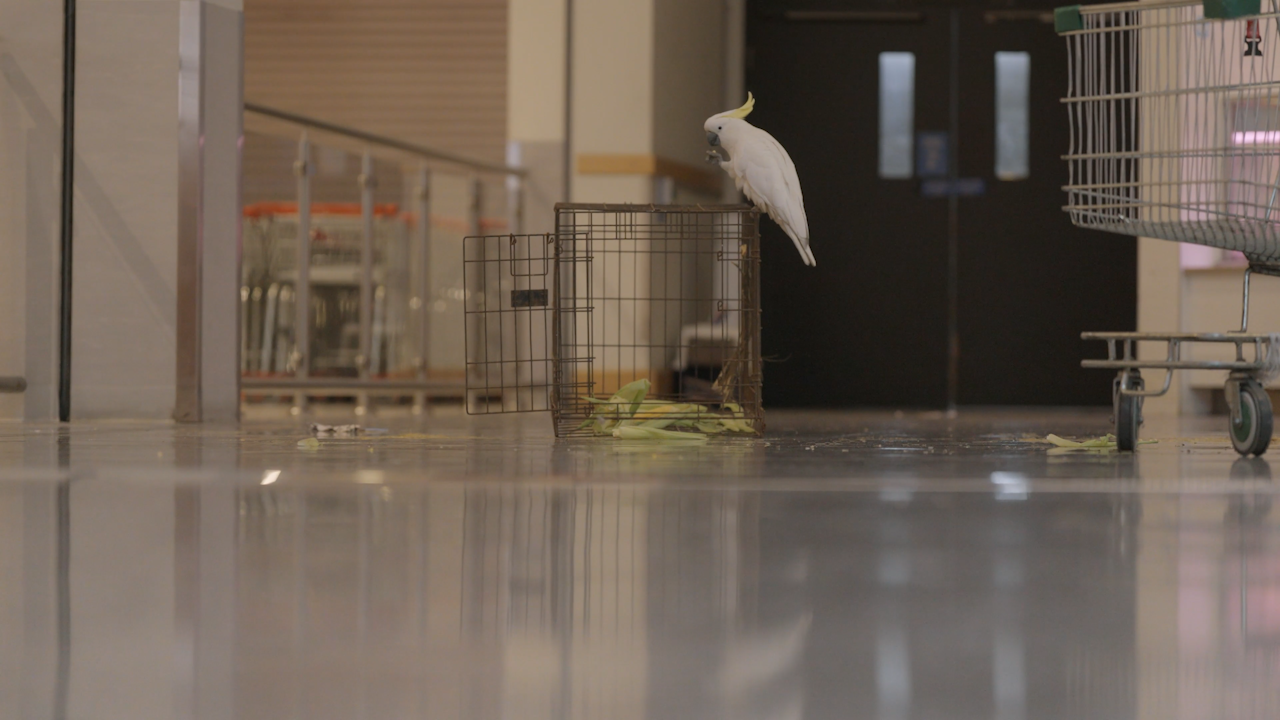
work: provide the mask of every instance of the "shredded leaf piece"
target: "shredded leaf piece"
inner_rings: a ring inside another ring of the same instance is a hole
[[[1084,449],[1093,450],[1117,448],[1117,441],[1115,435],[1111,434],[1102,437],[1084,441],[1076,441],[1063,438],[1054,434],[1048,434],[1045,439],[1057,447],[1067,449]],[[1139,440],[1137,444],[1153,444],[1159,442],[1155,440]]]
[[[621,426],[613,430],[613,436],[618,439],[631,440],[657,440],[702,443],[706,442],[707,437],[700,433],[670,431],[657,428],[636,426]]]

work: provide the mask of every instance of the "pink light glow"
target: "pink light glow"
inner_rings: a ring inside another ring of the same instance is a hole
[[[1234,132],[1232,136],[1233,144],[1242,145],[1280,144],[1280,131],[1244,131],[1242,132]]]

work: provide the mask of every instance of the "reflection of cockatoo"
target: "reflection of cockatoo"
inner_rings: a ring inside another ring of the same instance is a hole
[[[753,109],[755,99],[749,92],[747,102],[740,108],[712,116],[704,124],[709,144],[725,148],[729,155],[728,160],[713,150],[708,152],[708,159],[723,168],[734,180],[737,187],[761,210],[768,214],[793,241],[806,264],[813,267],[817,264],[809,245],[809,232],[800,184],[794,163],[780,143],[768,133],[748,123],[745,119]]]

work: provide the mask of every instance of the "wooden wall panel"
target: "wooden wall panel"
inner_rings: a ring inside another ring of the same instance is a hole
[[[245,94],[246,100],[486,160],[503,160],[506,131],[507,0],[245,0]]]

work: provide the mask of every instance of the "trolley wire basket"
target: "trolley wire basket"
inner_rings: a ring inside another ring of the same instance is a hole
[[[755,435],[762,433],[758,212],[746,205],[688,206],[557,204],[555,233],[466,237],[464,245],[468,413],[475,414],[550,411],[557,437],[591,436],[638,418],[662,428]],[[620,402],[617,394],[642,386],[642,400]]]
[[[1247,335],[1249,275],[1254,272],[1280,276],[1280,2],[1276,0],[1184,0],[1065,7],[1055,10],[1055,29],[1066,39],[1069,71],[1067,96],[1063,98],[1070,122],[1066,211],[1076,226],[1116,233],[1190,243],[1242,253],[1247,260],[1240,333],[1084,333],[1082,337],[1108,343],[1108,359],[1083,361],[1083,367],[1117,370],[1113,396],[1118,447],[1132,451],[1142,419],[1142,398],[1166,394],[1175,369],[1227,369],[1226,395],[1232,444],[1242,455],[1265,453],[1272,433],[1272,405],[1263,384],[1280,363],[1280,336]],[[1197,343],[1234,344],[1234,362],[1184,359],[1183,347]],[[1136,345],[1143,342],[1164,343],[1161,360],[1139,360]],[[1140,370],[1161,369],[1167,372],[1160,389],[1146,390]]]
[[[1274,10],[1258,15],[1259,1],[1253,0],[1251,16],[1224,20],[1221,4],[1193,2],[1135,3],[1059,9],[1059,28],[1068,41],[1069,93],[1063,100],[1068,110],[1071,142],[1066,158],[1069,172],[1067,210],[1076,225],[1119,233],[1181,241],[1242,252],[1252,263],[1280,262],[1280,106],[1276,40],[1280,38],[1280,15]],[[1245,3],[1229,2],[1229,9],[1239,11]]]

